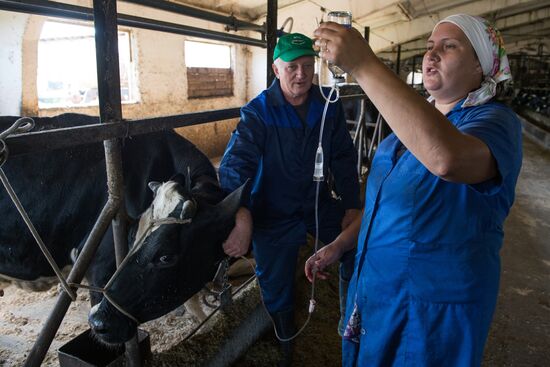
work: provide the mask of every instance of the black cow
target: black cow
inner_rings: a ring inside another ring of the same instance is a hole
[[[31,154],[9,157],[3,168],[35,226],[60,267],[70,264],[70,252],[84,241],[107,199],[105,161],[102,143],[95,143],[86,145],[43,153]],[[187,182],[186,197],[192,197],[195,204],[196,218],[186,227],[185,232],[190,234],[189,242],[200,241],[195,248],[186,247],[186,251],[197,256],[184,258],[193,265],[199,264],[209,271],[216,265],[204,263],[221,259],[221,237],[226,236],[233,224],[232,217],[237,208],[233,202],[235,194],[215,207],[225,195],[219,187],[215,171],[207,157],[188,141],[171,131],[126,138],[123,145],[123,169],[125,188],[125,202],[129,216],[135,218],[146,209],[153,199],[153,195],[146,185],[151,181],[165,181],[178,172],[183,173]],[[53,272],[23,222],[7,194],[0,194],[0,274],[7,278],[30,281],[53,276]],[[200,289],[205,282],[203,276],[191,281],[192,285],[184,285],[181,280],[190,278],[185,274],[180,274],[181,278],[163,278],[161,284],[152,284],[157,279],[148,273],[140,282],[140,294],[149,292],[157,301],[147,301],[144,310],[151,313],[148,317],[139,314],[140,320],[151,319],[169,311],[174,307],[154,307],[159,299],[171,298],[176,287],[182,286],[191,289]],[[111,228],[104,238],[89,272],[91,285],[103,286],[115,269]],[[98,123],[97,117],[72,114],[66,114],[51,118],[35,118],[36,130],[52,127],[63,127]],[[166,256],[159,259],[140,254],[139,263],[126,267],[131,270],[137,265],[166,274]],[[187,243],[182,234],[161,235],[163,231],[154,231],[152,237],[161,242],[175,240],[166,246],[179,246]],[[121,275],[113,284],[112,294],[144,274],[136,272],[134,276]],[[1,117],[0,130],[5,129],[15,121],[16,117]],[[209,252],[213,245],[218,249],[213,258]],[[186,294],[178,299],[179,304],[184,303]],[[145,258],[159,263],[145,263]]]
[[[232,193],[217,205],[211,205],[199,195],[194,195],[189,184],[176,178],[163,184],[151,183],[151,189],[156,193],[152,204],[143,214],[132,229],[132,245],[128,257],[112,280],[107,290],[107,297],[91,309],[89,317],[89,324],[97,336],[106,343],[121,343],[126,341],[135,333],[137,324],[148,321],[161,316],[180,305],[200,290],[205,283],[212,279],[217,269],[217,264],[224,256],[222,245],[234,225],[234,216],[240,204],[244,186]],[[173,218],[177,223],[154,223],[157,219]]]

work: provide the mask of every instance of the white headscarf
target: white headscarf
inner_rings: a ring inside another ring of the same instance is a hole
[[[508,61],[500,32],[486,20],[480,17],[476,17],[465,14],[458,14],[449,16],[437,23],[434,29],[440,24],[445,22],[454,24],[459,27],[466,36],[472,45],[482,67],[484,79],[480,88],[473,92],[469,93],[462,107],[474,106],[483,104],[493,98],[496,94],[496,86],[498,83],[512,78]]]

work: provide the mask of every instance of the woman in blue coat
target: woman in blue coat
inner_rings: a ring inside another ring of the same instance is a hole
[[[334,62],[353,75],[394,131],[380,146],[373,161],[366,188],[366,202],[361,224],[358,220],[334,241],[306,263],[306,274],[311,280],[315,270],[322,279],[324,268],[357,243],[354,274],[350,283],[346,318],[347,327],[343,337],[343,366],[479,366],[498,295],[500,264],[499,252],[503,239],[503,223],[514,200],[514,191],[522,160],[520,123],[512,110],[494,100],[497,84],[511,77],[507,59],[498,31],[482,18],[461,14],[448,17],[437,24],[427,42],[427,49],[423,61],[423,83],[431,98],[425,100],[380,62],[359,33],[332,23],[324,23],[315,32],[322,57]]]

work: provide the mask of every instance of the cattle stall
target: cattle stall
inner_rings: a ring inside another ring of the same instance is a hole
[[[12,156],[26,153],[46,150],[93,142],[104,141],[109,198],[67,280],[71,283],[80,283],[102,236],[112,220],[115,240],[117,263],[121,262],[126,252],[126,230],[123,218],[124,204],[120,199],[123,195],[121,161],[121,139],[165,129],[194,125],[238,117],[240,108],[232,108],[132,121],[124,120],[122,116],[118,62],[117,24],[165,32],[244,44],[257,47],[267,47],[270,61],[276,40],[275,34],[277,1],[268,1],[268,15],[266,24],[261,26],[212,13],[172,3],[142,0],[129,1],[145,6],[225,24],[232,30],[247,29],[261,33],[262,39],[251,38],[130,16],[118,16],[116,0],[93,0],[93,9],[47,1],[7,1],[1,0],[0,9],[12,11],[74,19],[93,20],[95,25],[96,55],[98,75],[99,115],[101,124],[71,127],[22,134],[5,139]],[[71,297],[64,291],[59,294],[57,302],[27,358],[25,365],[30,366],[40,365],[71,303]],[[141,365],[135,340],[126,344],[130,365]],[[268,82],[273,78],[269,60],[267,70]]]
[[[167,33],[190,36],[267,49],[266,68],[266,81],[268,86],[274,77],[271,65],[273,50],[276,41],[277,1],[268,1],[266,22],[262,25],[241,21],[233,16],[225,16],[165,1],[133,0],[125,2],[158,10],[179,14],[225,25],[226,30],[236,31],[240,30],[259,33],[262,39],[247,37],[164,21],[118,13],[116,1],[99,0],[93,2],[93,8],[41,0],[23,1],[0,0],[0,9],[30,14],[81,20],[94,20],[97,55],[99,107],[100,123],[69,126],[54,126],[50,129],[14,135],[5,139],[12,157],[32,152],[40,152],[77,145],[105,141],[105,146],[110,197],[79,258],[68,278],[69,283],[79,283],[83,277],[103,234],[113,218],[116,243],[116,255],[118,264],[124,259],[126,231],[123,220],[124,210],[122,185],[124,178],[121,174],[121,140],[137,136],[175,128],[204,126],[212,122],[237,118],[239,114],[239,107],[209,110],[155,117],[124,119],[117,59],[108,55],[117,55],[117,25]],[[363,174],[368,167],[368,159],[376,143],[368,134],[378,134],[378,143],[382,137],[382,129],[376,130],[376,117],[368,119],[364,118],[368,113],[364,110],[370,108],[361,91],[351,90],[342,94],[342,100],[354,109],[348,120],[360,157],[358,169]],[[26,365],[32,366],[41,364],[72,302],[66,292],[61,292],[53,309],[27,359]],[[239,327],[239,318],[224,322],[244,334],[248,346],[268,323],[260,308],[254,306],[260,301],[248,289],[244,289],[250,301],[236,304],[241,313],[232,310],[236,315],[246,319]],[[126,345],[129,365],[141,365],[136,339]],[[245,346],[241,345],[228,343],[222,349],[234,360]],[[151,327],[157,330],[163,329],[160,322]],[[228,364],[231,360],[222,361],[217,356],[219,365]],[[204,343],[210,342],[203,337],[196,339]],[[191,342],[191,349],[197,348],[197,342]],[[23,112],[32,110],[23,106]],[[384,122],[378,116],[379,124]]]

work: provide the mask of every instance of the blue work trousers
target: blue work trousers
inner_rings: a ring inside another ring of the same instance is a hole
[[[299,248],[307,242],[305,236],[302,243],[284,244],[275,242],[268,243],[258,240],[253,240],[253,250],[257,265],[256,273],[260,284],[263,300],[269,313],[275,313],[289,311],[294,308],[295,277]],[[334,203],[320,212],[319,240],[325,245],[333,241],[341,233],[341,221],[344,212],[338,203]],[[339,273],[341,279],[349,281],[353,275],[355,249],[344,254],[340,261]],[[308,233],[315,235],[315,221],[306,222]]]

